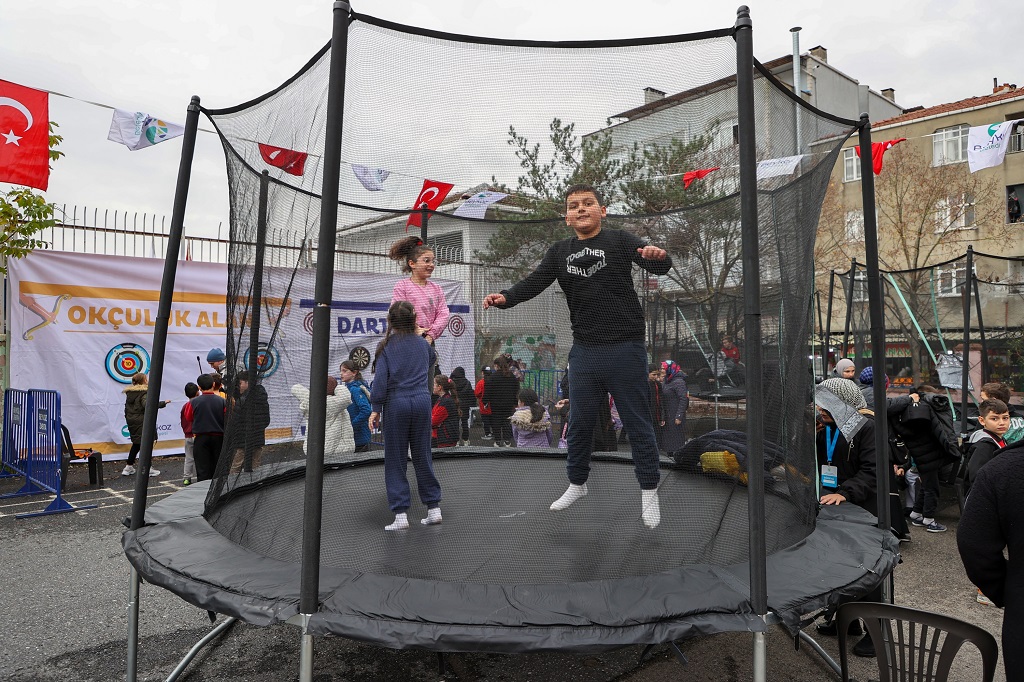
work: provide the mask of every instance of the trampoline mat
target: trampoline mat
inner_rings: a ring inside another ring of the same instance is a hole
[[[387,647],[450,651],[525,652],[547,650],[597,652],[633,644],[656,644],[720,631],[763,631],[776,617],[795,633],[807,613],[871,591],[899,560],[895,537],[873,526],[876,519],[855,505],[822,508],[814,531],[805,537],[782,522],[771,525],[766,566],[770,621],[757,616],[749,597],[748,561],[680,565],[697,547],[708,556],[746,554],[723,538],[740,530],[745,551],[746,489],[720,478],[694,476],[663,466],[662,523],[656,530],[646,529],[639,520],[639,494],[629,458],[594,462],[589,495],[562,513],[547,508],[564,487],[564,456],[531,455],[529,478],[523,476],[525,453],[504,451],[499,455],[476,453],[438,459],[438,473],[445,491],[444,524],[394,533],[382,529],[391,516],[383,499],[381,463],[364,463],[326,472],[322,562],[319,571],[318,607],[306,623],[310,634],[342,636]],[[146,509],[147,526],[125,532],[122,542],[127,557],[145,581],[165,588],[198,607],[264,626],[288,621],[300,613],[302,475],[290,465],[277,470],[282,482],[254,481],[254,491],[239,488],[217,515],[218,529],[203,516],[202,486],[182,490]],[[769,508],[798,520],[789,502],[779,495],[765,495]],[[239,533],[250,547],[224,536],[226,531]],[[411,515],[414,522],[424,515],[417,505]],[[248,521],[260,532],[242,533]],[[492,484],[480,491],[481,479]],[[792,537],[803,538],[781,548]]]
[[[660,490],[661,524],[651,531],[641,521],[640,491],[630,458],[615,457],[593,462],[587,496],[563,511],[553,512],[548,507],[567,487],[564,454],[553,457],[522,455],[504,449],[501,455],[454,456],[435,459],[435,471],[443,489],[443,523],[434,527],[419,524],[427,512],[417,501],[410,510],[410,529],[388,533],[384,528],[393,518],[386,501],[383,468],[379,460],[324,472],[321,565],[372,574],[464,583],[558,583],[593,581],[648,575],[692,564],[730,565],[747,561],[748,490],[728,477],[708,477],[664,467]],[[207,517],[211,525],[233,542],[257,554],[284,562],[301,563],[303,478],[296,478],[235,496]],[[766,540],[768,553],[795,544],[811,531],[808,521],[788,499],[769,494],[766,498]],[[411,464],[408,471],[414,501],[417,496]]]

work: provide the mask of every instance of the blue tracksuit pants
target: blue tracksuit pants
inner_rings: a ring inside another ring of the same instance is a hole
[[[407,477],[408,452],[411,452],[420,500],[428,509],[438,507],[441,500],[441,487],[433,471],[431,451],[431,402],[429,394],[422,392],[413,395],[399,395],[390,396],[384,408],[382,419],[385,459],[385,481],[389,506],[396,514],[408,511],[411,503],[410,487]]]
[[[569,427],[567,436],[568,456],[567,470],[569,482],[578,485],[585,483],[589,476],[594,430],[602,401],[607,401],[609,392],[613,398],[624,427],[629,436],[636,477],[642,490],[656,489],[660,479],[658,448],[649,406],[647,357],[644,343],[630,342],[607,345],[587,345],[576,342],[569,353]]]

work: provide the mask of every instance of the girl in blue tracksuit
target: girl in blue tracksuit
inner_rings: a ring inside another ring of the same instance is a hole
[[[369,420],[370,429],[376,428],[383,412],[385,479],[389,507],[395,514],[395,521],[384,529],[389,531],[402,530],[409,528],[407,513],[411,503],[410,487],[406,476],[407,453],[411,453],[420,499],[428,511],[427,517],[420,522],[425,525],[439,524],[442,520],[440,508],[441,489],[433,470],[431,452],[431,400],[429,374],[436,357],[433,347],[423,338],[416,334],[416,314],[412,304],[406,301],[396,301],[389,307],[387,332],[376,352],[374,363],[375,374],[370,399],[372,410]]]

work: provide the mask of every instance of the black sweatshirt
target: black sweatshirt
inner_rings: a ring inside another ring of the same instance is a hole
[[[503,293],[507,304],[498,307],[507,308],[529,300],[538,295],[556,280],[566,294],[574,340],[585,344],[608,345],[631,341],[644,342],[645,326],[641,306],[633,285],[631,270],[633,262],[654,275],[665,275],[673,265],[670,256],[662,261],[643,259],[636,250],[646,245],[639,237],[620,230],[602,229],[597,235],[583,241],[575,237],[557,242],[548,249],[535,271]]]

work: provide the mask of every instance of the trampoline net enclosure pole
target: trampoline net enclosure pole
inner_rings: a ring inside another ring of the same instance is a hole
[[[972,245],[968,245],[966,260],[966,274],[963,286],[962,298],[963,314],[963,344],[962,361],[960,435],[966,433],[967,425],[967,411],[970,398],[970,349],[971,341],[970,334],[972,285],[974,281],[973,273],[974,263],[974,253]]]
[[[879,270],[878,237],[875,202],[874,177],[872,161],[871,132],[868,114],[861,115],[859,139],[860,146],[865,233],[865,253],[871,333],[872,366],[875,377],[885,377],[885,339],[884,306]],[[884,380],[873,381],[873,394],[876,417],[874,421],[874,443],[876,450],[876,495],[878,511],[878,528],[885,529],[890,528],[890,516],[889,495],[890,475],[887,420],[884,416],[886,403],[886,388]]]
[[[751,602],[756,614],[763,615],[767,612],[767,594],[764,504],[764,444],[762,386],[763,378],[761,330],[760,281],[760,261],[756,165],[757,157],[754,109],[754,78],[752,24],[748,6],[738,8],[736,26],[737,60],[737,88],[739,124],[741,239],[743,278],[744,328],[748,359],[746,372],[747,392],[748,491],[749,553]]]
[[[156,440],[156,425],[159,406],[169,321],[173,298],[176,272],[197,132],[200,109],[200,98],[193,96],[188,107],[174,198],[172,217],[165,258],[157,316],[154,327],[149,386],[146,403],[141,445],[135,482],[130,528],[136,529],[143,526],[154,440]],[[138,613],[139,575],[133,569],[131,577],[132,602],[129,617],[129,637],[127,663],[127,681],[132,682],[137,678]]]
[[[326,394],[329,365],[331,306],[333,291],[344,101],[347,40],[350,5],[340,0],[333,3],[333,18],[322,190],[320,206],[320,222],[313,316],[313,336],[309,384],[309,410],[303,529],[300,612],[311,615],[317,610],[319,589],[324,447],[326,423]]]

